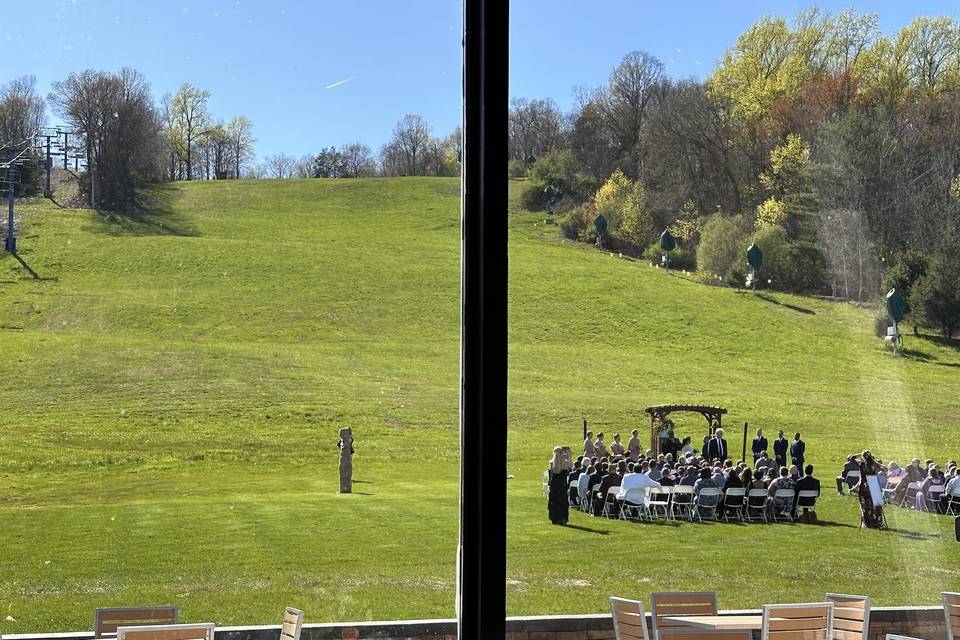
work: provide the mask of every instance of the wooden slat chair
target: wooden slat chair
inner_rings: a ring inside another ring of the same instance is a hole
[[[119,626],[140,626],[176,624],[178,620],[178,607],[170,605],[164,606],[113,608],[99,608],[95,610],[94,629],[94,634],[96,638],[115,636]]]
[[[871,599],[867,596],[827,593],[825,597],[827,601],[833,603],[833,629],[832,640],[868,640]]]
[[[300,640],[301,630],[304,616],[303,611],[294,608],[288,607],[285,610],[283,622],[280,632],[279,640]]]
[[[942,599],[948,640],[960,640],[960,593],[954,592],[942,592]]]
[[[830,640],[832,636],[832,629],[833,603],[829,602],[814,603],[763,605],[761,640]]]
[[[117,640],[214,640],[215,625],[211,623],[198,623],[194,624],[182,624],[117,627]]]
[[[648,634],[642,602],[633,600],[611,597],[610,603],[616,640],[650,640]]]
[[[885,640],[923,640],[914,637],[895,634],[886,634]]]
[[[653,640],[660,640],[672,635],[682,635],[691,631],[700,632],[689,627],[665,621],[663,617],[672,616],[699,615],[717,615],[716,593],[712,592],[660,592],[651,594],[651,624],[653,635]]]

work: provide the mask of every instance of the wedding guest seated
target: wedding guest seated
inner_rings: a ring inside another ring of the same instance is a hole
[[[787,467],[782,465],[778,478],[771,482],[768,488],[768,494],[773,497],[776,491],[783,489],[794,489],[795,485],[795,481],[790,475]],[[776,515],[784,513],[792,513],[794,507],[793,498],[780,497],[776,497],[769,502],[771,514]]]
[[[700,491],[705,488],[717,488],[716,484],[713,480],[710,468],[702,468],[699,473],[699,478],[694,485],[694,496],[699,496]]]
[[[615,487],[619,487],[626,472],[626,463],[622,460],[614,467],[612,467],[609,473],[603,477],[594,496],[593,505],[593,512],[595,516],[600,516],[610,488]]]
[[[582,502],[584,498],[589,492],[589,482],[591,477],[596,471],[596,467],[591,465],[578,477],[577,490],[578,499]]]
[[[860,480],[856,477],[848,479],[847,474],[851,471],[859,472],[859,465],[854,455],[848,455],[840,473],[836,478],[837,492],[841,495],[844,493],[843,488],[843,484],[846,483],[849,490]]]
[[[814,468],[812,464],[805,467],[805,475],[795,482],[794,488],[797,494],[801,491],[816,491],[818,498],[820,494],[820,481],[813,476]],[[793,514],[797,518],[797,498],[795,496]],[[805,515],[808,511],[808,508],[804,507],[803,512]]]
[[[691,465],[686,467],[684,475],[680,479],[679,484],[686,486],[694,486],[698,478],[697,468]]]
[[[797,465],[791,465],[789,470],[789,474],[792,479],[796,482],[800,478],[799,471]]]
[[[769,483],[767,479],[768,468],[762,468],[761,469],[757,469],[754,475],[751,487],[749,488],[763,489],[767,489]]]
[[[928,495],[930,487],[944,485],[945,482],[936,465],[934,464],[929,467],[928,476],[920,485],[915,497],[915,511],[926,511],[926,496]]]
[[[762,469],[772,469],[776,467],[775,461],[769,457],[767,451],[763,451],[761,455],[758,459],[755,465],[755,470],[758,471]]]

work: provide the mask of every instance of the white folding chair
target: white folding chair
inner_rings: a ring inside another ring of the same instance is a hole
[[[753,488],[747,493],[746,516],[746,520],[768,522],[767,515],[768,490],[759,488]]]
[[[673,487],[670,504],[670,515],[671,519],[676,519],[678,515],[685,516],[688,520],[692,520],[693,514],[693,506],[694,490],[693,486],[687,485],[678,485]],[[960,499],[957,504],[960,505]]]
[[[608,488],[604,501],[601,513],[604,517],[610,517],[617,509],[617,495],[619,492],[620,486],[613,486]],[[615,513],[618,518],[620,513]]]
[[[724,494],[723,501],[723,514],[724,520],[729,521],[729,517],[730,511],[733,511],[735,519],[742,521],[743,517],[743,511],[746,495],[746,489],[742,488],[728,488]]]
[[[779,517],[783,517],[793,523],[793,517],[792,513],[795,496],[795,489],[777,489],[774,494],[770,503],[771,507],[770,511],[774,522],[779,522]],[[782,511],[777,505],[779,500],[780,503],[786,504],[789,501],[786,511]]]
[[[694,505],[694,511],[697,518],[702,521],[705,515],[708,519],[717,520],[717,513],[721,500],[722,492],[719,488],[711,487],[700,489],[700,493],[695,496]]]
[[[891,505],[895,504],[895,495],[897,487],[902,479],[888,479],[887,484],[882,490],[882,492],[885,504],[889,504]]]
[[[815,510],[818,494],[817,490],[802,490],[797,492],[796,509],[805,508],[811,510]]]
[[[920,486],[918,482],[910,482],[907,487],[907,489],[904,493],[899,505],[897,506],[909,508]]]
[[[547,497],[549,494],[549,484],[550,474],[549,470],[545,470],[543,474],[542,484],[541,491],[541,497]]]
[[[672,487],[667,486],[663,487],[647,487],[647,509],[651,517],[655,517],[659,511],[664,517],[669,519],[669,506]]]
[[[924,504],[927,510],[933,513],[939,513],[941,506],[941,498],[945,491],[945,485],[931,485],[924,497]]]
[[[646,492],[645,488],[630,488],[626,492],[616,495],[617,499],[621,500],[620,519],[624,520],[628,520],[631,512],[635,515],[635,520],[639,521],[644,519],[647,516],[648,512],[645,502],[646,496]]]
[[[956,483],[948,499],[946,511],[947,515],[960,515],[960,483]]]
[[[861,475],[859,470],[850,470],[845,474],[844,481],[844,485],[849,489],[856,485],[860,480]]]
[[[572,497],[572,490],[577,487],[578,483],[578,479],[571,479],[568,485],[568,494],[570,506],[577,506],[579,500]]]

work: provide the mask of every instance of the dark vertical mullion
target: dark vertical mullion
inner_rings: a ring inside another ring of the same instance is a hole
[[[507,296],[507,198],[508,4],[507,0],[464,0],[464,143],[463,147],[461,277],[461,384],[460,403],[461,461],[460,482],[461,492],[457,587],[458,634],[462,640],[494,640],[505,637],[506,605]]]

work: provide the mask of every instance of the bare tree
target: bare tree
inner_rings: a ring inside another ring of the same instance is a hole
[[[523,98],[517,98],[511,101],[509,116],[509,151],[511,159],[527,162],[531,159],[535,159],[560,146],[564,143],[566,124],[564,117],[552,99],[530,100]]]
[[[294,163],[292,171],[293,178],[313,178],[314,162],[315,157],[310,154],[303,156]]]
[[[206,135],[209,124],[209,116],[207,108],[207,103],[210,95],[208,91],[194,87],[188,83],[184,83],[172,100],[172,107],[176,129],[179,133],[181,144],[185,152],[185,158],[187,173],[187,180],[193,180],[193,160],[192,155],[193,143],[200,137]]]
[[[431,127],[423,117],[418,114],[408,114],[401,119],[394,128],[392,138],[389,144],[393,158],[397,162],[400,175],[423,175],[426,170],[426,157],[431,140]]]
[[[32,76],[24,76],[13,80],[0,87],[0,145],[18,143],[32,137],[44,123],[45,111],[45,104],[43,98],[36,92],[36,78]]]
[[[226,129],[231,141],[233,153],[233,163],[235,174],[238,179],[241,175],[242,166],[247,162],[254,159],[254,145],[256,140],[253,136],[253,124],[246,116],[240,115],[233,118],[228,124]]]
[[[287,154],[282,153],[269,156],[265,159],[267,170],[272,177],[276,179],[280,179],[289,178],[295,163],[295,159]]]
[[[357,142],[341,146],[340,152],[345,161],[347,175],[355,178],[372,175],[375,169],[375,165],[370,147],[361,143]]]

